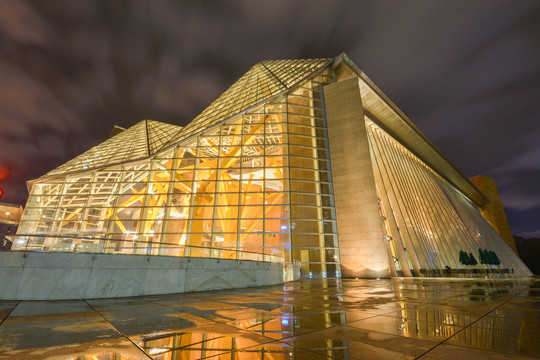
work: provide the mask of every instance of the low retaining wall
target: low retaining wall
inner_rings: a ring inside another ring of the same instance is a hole
[[[283,283],[283,265],[279,263],[203,258],[160,256],[101,254],[20,252],[0,252],[0,300],[42,300],[107,298],[176,293],[270,285]]]

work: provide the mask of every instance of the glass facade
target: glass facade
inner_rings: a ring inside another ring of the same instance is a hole
[[[323,89],[345,73],[333,66],[333,59],[308,60],[263,61],[257,64],[184,128],[149,120],[144,120],[32,182],[30,194],[13,247],[17,250],[184,256],[266,261],[300,265],[302,277],[341,277],[339,246],[326,112]],[[366,123],[380,212],[382,233],[391,259],[390,271],[392,275],[441,276],[449,268],[457,271],[471,269],[458,262],[460,250],[476,255],[479,248],[497,252],[506,270],[529,272],[483,218],[474,203],[376,125],[376,116],[367,109]],[[476,270],[500,269],[495,265],[481,264]],[[372,100],[363,101],[366,106],[375,106]]]
[[[205,257],[256,260],[289,263],[300,260],[304,276],[339,276],[339,267],[335,215],[322,88],[334,79],[332,73],[327,70],[291,89],[287,94],[214,126],[148,159],[38,182],[32,188],[16,244],[30,250],[94,252]]]

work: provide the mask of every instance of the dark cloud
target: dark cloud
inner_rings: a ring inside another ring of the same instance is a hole
[[[482,174],[495,177],[514,232],[522,234],[534,234],[539,231],[540,189],[534,180],[539,179],[540,155],[540,107],[538,100],[540,81],[540,4],[536,1],[489,0],[457,1],[436,0],[306,1],[207,1],[203,2],[151,1],[81,1],[71,0],[40,2],[5,0],[0,2],[0,164],[11,168],[11,176],[1,183],[6,193],[1,201],[24,203],[26,196],[25,181],[39,176],[105,139],[114,124],[127,127],[145,118],[185,125],[252,65],[262,59],[329,57],[345,52],[382,88],[467,176]]]

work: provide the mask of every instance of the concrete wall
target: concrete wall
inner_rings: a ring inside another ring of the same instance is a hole
[[[365,124],[359,79],[355,77],[329,85],[324,88],[330,151],[339,242],[342,273],[343,277],[351,277],[374,278],[390,276],[388,256],[382,230],[382,221],[380,216]]]
[[[202,258],[130,255],[100,254],[17,252],[0,252],[0,300],[46,300],[123,297],[249,287],[283,283],[283,265],[278,263]]]

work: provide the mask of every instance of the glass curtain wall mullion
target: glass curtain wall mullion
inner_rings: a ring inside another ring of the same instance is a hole
[[[390,203],[388,192],[385,183],[383,182],[379,164],[372,148],[370,145],[370,153],[376,185],[379,198],[379,204],[381,215],[383,218],[383,227],[390,238],[386,241],[391,242],[391,249],[392,257],[396,259],[399,263],[400,271],[407,277],[412,277],[411,269],[413,265],[408,263],[403,242],[404,242],[396,222],[392,207]],[[419,274],[419,265],[414,270]],[[391,264],[395,266],[395,261],[392,261]],[[368,138],[372,135],[368,133]],[[397,275],[397,269],[394,269]],[[391,233],[388,234],[388,229]]]
[[[144,223],[144,232],[151,243],[149,246],[152,255],[161,253],[163,247],[169,247],[160,244],[167,242],[163,234],[166,227],[165,223],[171,191],[172,167],[174,161],[172,157],[174,149],[171,149],[166,152],[162,153],[160,157],[153,157],[151,161],[152,176],[148,178],[147,193],[147,203],[150,209],[144,211],[146,218]]]
[[[174,171],[179,167],[180,160],[176,155],[178,150],[178,145],[166,151],[171,153],[170,162],[171,160],[171,167],[169,170],[170,176],[169,181],[169,185],[163,218],[163,224],[162,226],[163,232],[160,238],[161,243],[169,244],[170,245],[160,246],[158,253],[160,255],[182,255],[186,245],[179,243],[172,246],[168,238],[170,219],[172,218],[171,214],[173,205],[173,198],[175,189],[174,185],[175,179]],[[160,152],[157,156],[161,156],[166,152]],[[178,247],[184,245],[182,250]]]
[[[432,249],[437,246],[439,255],[422,259],[420,256],[421,261],[436,261],[428,267],[428,272],[439,276],[448,271],[442,269],[444,263],[458,269],[467,269],[470,275],[489,268],[491,272],[509,271],[510,265],[527,275],[528,271],[514,255],[495,231],[482,216],[474,204],[427,165],[374,124],[370,124],[370,141],[380,146],[372,146],[376,166],[381,170],[384,163],[387,172],[383,171],[379,174],[391,173],[394,180],[383,177],[376,181],[386,186],[385,181],[397,186],[396,191],[400,192],[404,202],[398,201],[398,206],[405,206],[406,216],[410,217],[407,224],[417,227],[413,229],[416,234],[417,242],[427,247],[428,254],[432,253]],[[468,265],[458,263],[458,253],[460,249],[472,254],[476,254],[476,246],[492,251],[498,249],[501,261],[504,265],[499,266],[482,264]],[[399,218],[393,210],[395,221],[399,223]],[[390,209],[394,200],[388,197]],[[389,196],[389,189],[385,186],[385,193]],[[383,154],[376,154],[379,150]]]
[[[154,181],[155,173],[154,173],[152,164],[150,164],[150,170],[147,179],[144,198],[142,205],[141,211],[141,215],[137,231],[138,235],[138,241],[134,243],[135,254],[144,254],[148,255],[152,246],[149,233],[147,233],[148,222],[150,222],[150,215],[153,211],[153,207],[150,207],[150,202],[153,196],[152,189],[152,185]]]
[[[243,252],[245,249],[243,245],[247,237],[246,233],[252,232],[256,228],[252,229],[245,228],[243,232],[241,226],[244,219],[243,217],[245,210],[249,208],[246,203],[248,199],[248,195],[245,195],[245,192],[252,182],[248,181],[245,190],[244,186],[245,181],[244,176],[246,169],[243,164],[244,158],[248,158],[246,151],[252,145],[256,143],[257,136],[259,136],[258,130],[261,126],[260,121],[262,121],[263,138],[262,141],[264,145],[264,132],[265,128],[264,121],[264,117],[259,120],[259,124],[252,127],[250,122],[247,121],[249,115],[242,116],[241,126],[242,130],[241,135],[241,145],[240,170],[238,194],[237,228],[236,245],[236,259],[244,259],[248,255]],[[265,148],[263,151],[263,156],[264,154]],[[264,227],[264,220],[263,222],[263,229]]]
[[[52,233],[59,232],[59,230],[60,224],[58,220],[61,216],[60,215],[62,211],[63,207],[64,198],[66,193],[66,178],[64,177],[61,189],[59,192],[59,197],[58,202],[54,211],[54,213],[52,216],[52,222],[51,231]]]
[[[38,200],[43,198],[42,189],[43,188],[42,184],[34,184],[31,189],[28,202],[26,207],[21,218],[18,234],[30,234],[37,233],[38,226],[42,216],[43,209],[43,205],[39,206]],[[28,238],[24,246],[28,247]],[[39,192],[41,196],[38,195],[38,191]]]
[[[212,243],[214,228],[216,222],[213,215],[216,202],[215,195],[215,189],[218,185],[216,181],[217,161],[219,161],[219,154],[217,160],[209,157],[208,149],[205,143],[208,132],[197,136],[195,151],[194,168],[192,177],[191,198],[189,212],[189,235],[190,256],[205,257],[210,256],[210,248]]]
[[[454,200],[452,202],[457,204],[456,209],[466,217],[468,222],[473,224],[479,236],[473,236],[473,238],[480,248],[495,251],[497,255],[500,259],[502,264],[511,264],[516,269],[524,274],[528,273],[528,269],[521,263],[515,260],[515,258],[511,249],[503,244],[498,234],[487,222],[478,211],[474,207],[468,199],[458,192],[452,189],[447,191],[450,191]],[[483,264],[486,269],[496,270],[499,267],[495,265]],[[457,200],[458,197],[462,198],[462,201]],[[483,224],[482,229],[477,228]],[[503,245],[498,247],[497,243]]]
[[[111,158],[95,159],[101,162],[116,158],[126,162],[107,169],[88,169],[80,179],[64,178],[57,180],[58,189],[51,187],[46,196],[51,206],[40,202],[37,210],[48,217],[41,226],[44,234],[55,242],[60,238],[92,237],[91,241],[102,241],[104,252],[167,255],[174,254],[277,261],[291,263],[297,258],[292,252],[292,197],[299,197],[298,217],[305,228],[297,230],[298,248],[309,249],[307,261],[313,272],[328,276],[327,263],[334,267],[336,262],[329,259],[337,250],[332,185],[321,87],[326,79],[322,78],[317,81],[308,81],[288,91],[287,95],[301,94],[294,100],[296,107],[284,96],[228,120],[213,128],[207,129],[178,145],[157,151],[167,140],[163,133],[169,129],[147,120],[128,134],[120,154],[113,154],[117,149],[108,145],[107,153]],[[266,90],[260,83],[262,74],[254,72],[235,88],[241,106],[267,98]],[[298,154],[305,155],[299,163],[307,161],[308,165],[295,166],[291,149],[292,140],[298,140]],[[296,124],[305,127],[289,142],[289,125]],[[149,145],[153,156],[128,162],[143,149],[148,149]],[[235,112],[237,102],[224,100],[222,105]],[[218,244],[222,234],[233,240],[234,244]],[[208,117],[199,122],[198,130],[214,121]],[[307,190],[292,191],[292,183],[296,181]],[[178,247],[186,244],[190,251],[182,254]],[[38,226],[39,220],[26,220],[27,225]],[[221,246],[223,250],[213,253],[207,251]],[[217,195],[227,198],[222,205]],[[137,139],[144,133],[146,137],[139,143]],[[216,105],[215,115],[223,111]],[[311,206],[301,207],[303,202]],[[202,141],[194,144],[195,138]]]
[[[184,252],[185,256],[195,256],[199,253],[191,247],[192,243],[192,228],[193,222],[194,206],[196,194],[195,181],[195,167],[197,160],[197,150],[196,145],[191,145],[185,144],[188,145],[189,150],[194,151],[190,148],[194,146],[195,157],[188,160],[193,162],[193,166],[191,170],[191,175],[191,179],[184,182],[190,184],[189,193],[186,195],[189,196],[188,208],[187,225],[185,243],[186,248]],[[187,149],[182,149],[182,160],[185,160],[186,154]],[[175,168],[174,171],[178,171]],[[187,173],[190,172],[188,169]],[[185,179],[185,176],[182,177]]]
[[[325,278],[327,274],[326,261],[326,254],[324,249],[325,245],[324,238],[324,230],[322,226],[322,222],[318,222],[319,238],[320,255],[321,269],[322,277]],[[317,160],[314,161],[315,178],[314,180],[318,182],[320,181],[320,176],[318,164],[318,158],[316,134],[315,128],[313,128],[312,133],[313,137],[311,141],[314,149],[313,152],[313,158]],[[310,105],[309,109],[310,113],[313,119],[311,124],[315,125],[314,121],[315,115],[314,109],[313,92],[313,84],[311,81],[309,84],[309,91],[312,97],[308,100]],[[322,206],[321,197],[321,191],[320,184],[317,184],[316,186],[317,204],[318,208],[319,206],[318,219],[322,220],[323,216],[321,206]]]
[[[326,243],[326,237],[325,226],[333,226],[325,222],[328,206],[333,202],[326,197],[332,197],[329,171],[322,173],[319,160],[326,160],[328,150],[324,129],[324,115],[322,91],[318,89],[319,85],[310,80],[291,90],[288,95],[287,102],[288,129],[289,135],[288,147],[289,151],[289,168],[291,173],[289,177],[291,205],[291,240],[294,259],[300,260],[302,276],[317,276],[325,277],[330,275],[330,265],[332,276],[337,268],[336,263],[334,235],[327,235],[333,238],[328,240],[334,247],[329,248]],[[330,168],[325,162],[324,169]],[[308,222],[308,218],[317,221]],[[333,257],[331,262],[327,256]],[[324,179],[325,183],[320,182]]]
[[[511,259],[507,259],[505,255],[506,248],[496,249],[495,242],[492,234],[497,232],[489,226],[484,229],[479,229],[477,224],[479,224],[478,220],[482,221],[483,219],[474,219],[475,216],[471,213],[469,213],[469,206],[464,206],[461,200],[456,208],[460,215],[465,218],[467,222],[474,224],[474,228],[478,236],[473,235],[471,229],[471,236],[474,240],[478,247],[489,250],[496,250],[497,255],[502,263],[507,263],[515,264]],[[494,270],[498,268],[496,265],[483,264],[486,269]],[[472,253],[475,254],[479,250],[474,249]],[[460,196],[457,194],[451,194],[455,197]]]
[[[439,208],[438,211],[442,214],[442,218],[445,222],[445,234],[454,234],[455,243],[450,241],[449,247],[451,247],[452,254],[456,254],[460,251],[456,246],[455,242],[456,242],[460,245],[462,249],[467,248],[467,243],[463,237],[463,234],[466,233],[466,228],[464,228],[462,223],[456,215],[448,198],[446,197],[439,184],[441,180],[422,164],[420,164],[417,160],[416,163],[419,167],[427,185],[431,188],[436,197],[433,200],[435,204],[439,204]],[[453,268],[461,268],[463,265],[456,261],[457,257],[455,256],[450,256]]]
[[[81,235],[90,236],[93,238],[105,238],[106,234],[104,228],[108,223],[107,212],[114,199],[114,193],[118,186],[117,178],[111,179],[115,171],[107,171],[107,169],[94,170],[87,200],[86,207],[82,216],[82,226],[79,232]],[[104,252],[105,241],[100,241],[96,242],[88,242],[81,244],[81,251],[89,251],[99,249]],[[103,173],[108,176],[104,179],[106,183],[101,182]],[[109,187],[113,190],[107,191]]]
[[[214,219],[212,227],[211,242],[210,247],[212,248],[210,251],[210,257],[222,258],[222,251],[215,249],[218,241],[222,239],[217,237],[222,235],[217,235],[218,228],[216,223],[219,221],[219,209],[217,202],[219,190],[217,180],[221,178],[221,172],[222,170],[219,165],[221,164],[221,148],[222,144],[221,137],[219,135],[217,144],[214,144],[214,147],[217,148],[217,162],[215,171],[216,173],[216,182],[214,188],[214,200],[213,219]],[[218,134],[220,135],[223,133],[219,130]],[[218,129],[221,130],[221,125],[219,125]]]
[[[432,184],[433,175],[428,170],[425,165],[418,160],[415,159],[409,162],[411,167],[417,168],[416,172],[422,181],[422,187],[428,195],[428,202],[436,220],[436,226],[438,226],[439,242],[442,246],[447,263],[444,267],[457,268],[459,264],[458,263],[455,256],[457,249],[450,236],[450,235],[454,234],[456,238],[458,236],[453,227],[449,226],[448,220],[449,220],[447,212],[448,207],[443,205],[446,203],[440,197],[440,190]],[[404,156],[408,156],[405,149],[401,149]]]
[[[294,259],[292,244],[291,224],[290,217],[292,216],[291,191],[290,171],[291,159],[291,151],[288,139],[289,129],[290,124],[289,107],[288,95],[284,97],[284,109],[282,109],[282,113],[285,123],[285,131],[287,134],[287,140],[284,146],[286,150],[286,155],[283,156],[287,159],[287,164],[284,164],[284,169],[287,173],[287,178],[283,180],[283,186],[286,187],[286,192],[287,200],[286,211],[289,218],[287,221],[286,228],[288,231],[284,233],[284,244],[281,245],[284,247],[284,255],[285,263],[292,266]],[[265,202],[265,208],[267,206]]]
[[[447,197],[456,214],[462,223],[466,224],[466,230],[468,233],[470,238],[473,238],[478,245],[488,245],[488,243],[483,243],[485,244],[478,243],[478,239],[477,234],[480,234],[480,230],[475,222],[469,215],[462,205],[462,201],[456,201],[456,195],[445,183],[441,183],[441,187],[444,193]],[[476,253],[476,248],[472,250]],[[464,200],[468,201],[467,199]]]
[[[106,234],[111,234],[113,231],[116,220],[118,218],[117,215],[120,203],[120,197],[121,185],[126,178],[127,171],[124,171],[126,167],[122,166],[121,169],[118,189],[118,193],[116,195],[115,199],[112,203],[110,221],[107,226]],[[104,253],[111,252],[116,252],[123,242],[124,241],[112,240],[108,240],[104,242]],[[111,235],[109,235],[106,237],[111,238]],[[122,252],[121,247],[120,248],[120,252]],[[114,246],[114,248],[111,247]]]
[[[457,254],[459,251],[456,242],[463,248],[467,248],[467,244],[462,237],[465,230],[462,224],[452,211],[452,207],[445,196],[441,196],[441,190],[438,184],[438,179],[433,176],[424,166],[420,164],[422,172],[426,180],[426,184],[428,184],[436,195],[434,200],[436,204],[439,204],[439,211],[442,215],[442,219],[444,220],[446,229],[444,233],[452,235],[454,240],[449,242],[449,246],[451,249],[451,254]],[[456,261],[456,256],[450,256],[452,263],[451,268],[460,268],[463,266]]]
[[[370,132],[374,140],[373,144],[378,154],[378,158],[382,160],[384,172],[388,177],[388,181],[393,189],[394,198],[399,209],[400,220],[404,226],[399,228],[402,235],[402,227],[407,233],[405,240],[410,242],[407,246],[407,252],[414,265],[416,262],[419,267],[418,271],[431,268],[427,262],[428,256],[428,251],[423,241],[420,241],[416,227],[416,223],[412,220],[408,209],[405,205],[404,201],[410,202],[407,192],[403,192],[404,187],[401,178],[398,177],[394,170],[392,161],[389,158],[387,152],[388,150],[381,141],[376,130],[370,126]]]
[[[235,254],[237,259],[249,259],[250,254],[246,252],[251,250],[248,245],[252,238],[257,236],[255,231],[257,227],[256,220],[247,220],[249,217],[248,213],[250,210],[257,209],[257,207],[249,207],[248,200],[256,194],[249,194],[252,189],[254,175],[252,172],[247,178],[244,176],[250,173],[250,158],[254,159],[256,155],[260,155],[264,154],[264,118],[246,113],[241,118],[240,129],[241,127],[240,143],[241,151],[238,160],[238,178],[239,182],[237,199],[238,209],[236,216],[236,235],[235,244],[236,250]],[[263,149],[258,151],[256,150],[261,141],[260,135],[261,125],[263,133],[262,143]],[[246,222],[254,224],[252,229]],[[251,160],[252,165],[256,160]],[[251,122],[255,119],[255,123]]]
[[[90,187],[88,195],[87,195],[83,210],[82,209],[81,220],[80,228],[79,232],[81,233],[86,232],[87,223],[89,215],[91,200],[93,196],[97,180],[97,171],[92,171]]]
[[[431,193],[425,185],[427,184],[422,179],[421,169],[415,161],[406,161],[407,155],[402,148],[396,146],[394,150],[399,153],[404,165],[406,171],[411,174],[415,174],[416,182],[412,182],[411,185],[415,190],[416,194],[420,195],[418,198],[424,213],[428,230],[435,242],[439,244],[440,246],[435,245],[435,250],[434,254],[438,254],[442,266],[438,269],[442,272],[448,264],[452,265],[454,263],[448,255],[450,250],[445,240],[441,239],[441,235],[446,233],[442,225],[439,213],[439,209],[435,209],[433,205],[437,204],[432,200]]]
[[[35,205],[41,205],[31,212],[25,209],[21,222],[18,233],[31,234],[42,233],[42,229],[45,222],[45,213],[49,204],[45,205],[46,198],[51,197],[45,195],[45,188],[49,185],[43,184],[34,184],[32,188],[32,193],[34,196]],[[24,250],[31,250],[38,245],[37,242],[34,246],[36,236],[32,237],[29,236],[24,242]],[[41,242],[39,250],[42,250],[43,244],[43,240]],[[32,224],[32,216],[35,216],[35,222]],[[38,192],[41,194],[38,196]]]
[[[478,239],[475,235],[479,232],[474,222],[471,222],[467,215],[459,208],[459,202],[455,203],[452,199],[453,195],[452,191],[448,192],[449,188],[441,178],[439,181],[441,190],[448,200],[450,205],[451,206],[460,222],[465,225],[464,228],[464,233],[469,239],[474,241],[474,243],[478,243]],[[467,245],[463,249],[467,250],[473,254],[477,254],[477,249],[473,249],[470,240]],[[480,264],[476,265],[485,269],[490,269],[490,265]],[[464,264],[460,267],[467,269],[466,264]],[[471,231],[476,228],[475,232]]]
[[[393,167],[392,161],[389,158],[387,153],[388,149],[384,144],[380,143],[379,144],[384,147],[383,157],[388,163],[386,168],[392,175],[392,183],[399,184],[398,188],[400,192],[400,196],[396,199],[405,212],[406,216],[405,221],[406,226],[414,235],[414,240],[411,238],[413,245],[413,249],[417,249],[419,247],[422,249],[423,257],[419,257],[425,262],[421,268],[428,269],[432,266],[425,261],[429,261],[428,250],[427,246],[420,235],[420,231],[417,227],[420,225],[416,223],[416,220],[411,217],[415,216],[414,209],[412,214],[402,201],[405,200],[408,204],[411,200],[409,197],[410,193],[404,184],[400,176]],[[378,133],[374,132],[374,135],[377,136],[379,143]]]
[[[388,202],[391,214],[386,215],[391,216],[396,225],[396,232],[395,236],[399,238],[401,242],[400,247],[403,249],[404,255],[403,263],[408,264],[407,258],[411,261],[412,269],[416,276],[420,276],[420,268],[422,267],[419,261],[416,248],[411,237],[410,230],[405,219],[405,209],[397,198],[401,196],[399,188],[396,187],[396,183],[390,179],[390,174],[386,163],[387,159],[382,155],[380,146],[375,139],[371,126],[368,121],[368,138],[370,141],[370,149],[373,153],[372,159],[376,165],[381,179],[381,183],[385,191],[385,196]],[[424,253],[423,247],[420,247],[420,251]],[[392,207],[392,201],[396,205]],[[404,265],[402,268],[406,268]]]
[[[434,232],[431,226],[434,222],[429,211],[425,211],[425,207],[420,204],[424,204],[422,192],[418,186],[413,182],[411,178],[407,177],[407,159],[402,156],[404,155],[396,151],[396,144],[391,144],[388,139],[386,139],[388,146],[394,151],[392,155],[396,157],[396,162],[399,166],[400,177],[406,178],[404,182],[412,194],[414,194],[414,198],[411,204],[416,217],[416,221],[421,228],[421,235],[426,245],[430,250],[430,254],[432,261],[436,262],[435,267],[431,267],[431,270],[436,272],[444,268],[445,265],[443,260],[437,251],[438,247],[432,235]]]
[[[432,262],[431,266],[427,268],[430,270],[439,269],[443,266],[435,255],[435,250],[436,246],[428,236],[429,231],[430,232],[426,217],[421,215],[423,212],[418,203],[419,196],[409,178],[406,170],[403,166],[404,159],[397,157],[392,144],[388,143],[387,139],[382,136],[380,136],[382,142],[385,144],[393,163],[393,167],[396,171],[397,177],[402,180],[403,185],[406,189],[405,193],[408,199],[408,202],[412,211],[408,214],[413,216],[413,222],[417,227],[417,237],[424,245],[428,252],[428,256],[425,260]],[[380,130],[376,130],[378,134],[381,135]]]
[[[403,270],[404,268],[399,261],[400,255],[396,246],[393,239],[392,234],[394,234],[390,228],[386,218],[383,204],[383,200],[381,198],[381,194],[378,188],[377,183],[375,183],[375,187],[377,202],[378,213],[380,218],[380,228],[381,234],[386,234],[383,238],[383,242],[386,249],[387,261],[388,261],[390,274],[393,278],[394,277],[398,276],[398,271],[400,276],[402,276]],[[373,163],[372,165],[372,169],[375,182],[377,178],[376,173],[373,169]]]
[[[384,210],[381,197],[377,185],[375,185],[377,200],[378,209],[379,215],[381,219],[381,233],[385,234],[384,240],[384,244],[386,248],[386,254],[387,254],[390,273],[392,277],[401,276],[404,268],[399,261],[400,256],[399,255],[392,236],[393,232],[389,229],[387,224]]]
[[[271,132],[267,135],[268,129],[268,120],[271,119],[271,115],[264,114],[263,117],[264,118],[263,125],[263,142],[264,146],[263,160],[263,175],[261,191],[263,192],[263,200],[262,204],[263,210],[263,215],[265,212],[265,196],[267,172],[266,162],[266,158],[264,158],[266,154],[266,145],[271,136]],[[262,248],[263,260],[266,261],[268,256],[269,257],[271,256],[266,254],[270,254],[272,250],[266,248],[270,245],[267,239],[267,231],[269,231],[267,224],[265,220],[263,220],[262,234]]]

